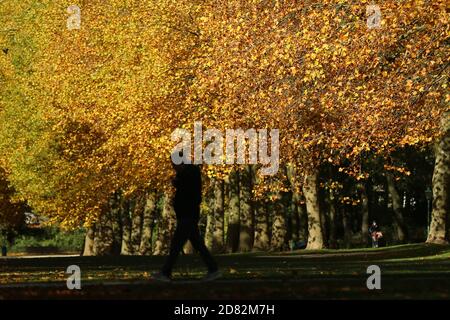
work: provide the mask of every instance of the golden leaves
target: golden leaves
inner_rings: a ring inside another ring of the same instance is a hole
[[[277,6],[253,1],[145,1],[126,3],[113,0],[106,2],[94,1],[84,4],[82,28],[74,33],[64,29],[65,12],[60,4],[46,1],[43,9],[36,12],[42,28],[36,28],[8,19],[8,26],[21,25],[21,37],[29,37],[36,45],[36,56],[28,56],[35,73],[21,74],[11,60],[0,52],[0,81],[7,79],[9,88],[14,88],[24,94],[38,112],[27,123],[33,133],[19,132],[20,140],[32,145],[42,137],[39,148],[52,151],[43,163],[37,147],[30,149],[35,153],[29,158],[22,156],[18,162],[23,169],[17,180],[43,210],[54,211],[69,222],[84,217],[90,222],[99,214],[99,207],[113,190],[120,188],[132,191],[147,185],[162,186],[168,181],[170,168],[168,157],[171,148],[170,133],[177,127],[189,128],[194,120],[203,119],[209,126],[221,129],[229,127],[280,128],[282,157],[301,166],[316,165],[323,161],[337,164],[344,158],[355,160],[364,152],[379,152],[384,155],[397,145],[428,143],[436,136],[438,119],[448,99],[447,83],[437,76],[449,52],[442,44],[448,35],[444,1],[435,1],[432,6],[413,0],[383,3],[383,29],[369,32],[361,15],[367,1],[344,5],[344,1],[325,1],[313,7],[295,2],[277,2]],[[19,110],[22,100],[16,97],[13,104],[0,99],[0,106],[25,119],[32,113]],[[54,204],[42,200],[40,180],[55,177],[45,190],[54,192]],[[2,4],[2,12],[18,14],[26,4],[8,0],[9,7]],[[35,176],[26,170],[36,161],[43,167]],[[224,173],[217,168],[210,168],[208,175],[224,177]],[[33,189],[26,189],[26,172],[32,176]],[[2,46],[6,40],[0,33]]]

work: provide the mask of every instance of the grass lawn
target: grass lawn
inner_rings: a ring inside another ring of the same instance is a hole
[[[44,298],[121,299],[333,299],[450,299],[450,246],[411,244],[374,249],[302,251],[274,253],[257,253],[220,255],[216,257],[224,274],[223,279],[209,283],[199,281],[205,271],[199,256],[181,256],[174,272],[174,282],[167,284],[152,280],[151,273],[158,270],[164,261],[164,257],[121,256],[115,257],[0,257],[0,299]],[[70,265],[79,265],[82,272],[82,290],[67,290],[65,269]],[[381,290],[368,290],[366,286],[368,276],[366,272],[368,265],[378,265],[381,269]]]

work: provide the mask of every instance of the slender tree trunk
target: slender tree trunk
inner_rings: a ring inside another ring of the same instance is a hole
[[[319,207],[321,226],[323,241],[323,246],[328,248],[329,244],[329,211],[326,205],[327,201],[328,201],[326,193],[321,193],[319,190],[318,195],[319,203]]]
[[[291,204],[292,216],[292,240],[297,241],[307,241],[308,235],[308,218],[304,202],[302,200],[302,196],[295,182],[296,182],[297,173],[295,168],[291,165],[286,165],[286,173],[291,186],[292,194]]]
[[[351,246],[351,241],[353,234],[352,228],[350,224],[350,215],[348,212],[347,207],[346,209],[344,205],[341,210],[342,216],[342,221],[344,236],[343,234],[344,240],[344,247],[346,248],[350,248]]]
[[[304,203],[299,202],[297,206],[297,207],[299,214],[299,239],[305,242],[306,244],[308,237],[308,217],[306,207]]]
[[[397,234],[397,238],[400,242],[404,242],[407,238],[407,231],[404,220],[403,216],[402,207],[402,203],[400,195],[397,190],[395,185],[395,181],[393,177],[390,173],[386,173],[386,176],[389,194],[390,194],[392,201],[394,216],[394,224]]]
[[[285,168],[286,170],[286,175],[290,184],[291,188],[290,200],[289,203],[291,213],[288,224],[289,226],[289,234],[288,238],[295,243],[299,241],[300,231],[300,218],[299,214],[300,196],[297,190],[295,183],[296,170],[293,166],[288,164]]]
[[[122,232],[122,238],[121,255],[131,255],[132,253],[131,234],[131,219],[130,214],[133,209],[134,205],[131,200],[124,200],[124,201],[121,212]]]
[[[132,254],[136,255],[139,254],[140,245],[141,241],[142,230],[143,214],[145,206],[145,198],[139,195],[136,199],[136,204],[132,213],[132,221],[131,236]]]
[[[205,240],[205,244],[211,252],[213,248],[214,236],[215,223],[214,212],[215,203],[214,190],[215,186],[214,185],[214,179],[210,179],[210,188],[206,195],[206,201],[207,205],[206,214],[206,221]]]
[[[337,237],[336,239],[337,234],[336,229],[337,225],[336,212],[336,206],[334,192],[331,188],[328,192],[327,203],[328,201],[329,219],[329,230],[330,228],[329,237],[329,244],[330,248],[337,248]]]
[[[253,250],[258,251],[266,251],[270,249],[270,238],[269,229],[270,231],[269,222],[269,212],[267,203],[262,199],[257,199],[254,204],[254,245]],[[254,175],[254,184],[258,186],[261,182],[261,178],[257,173],[255,166],[253,169]]]
[[[235,171],[230,174],[229,179],[229,205],[227,209],[228,221],[227,235],[226,252],[236,252],[239,247],[239,227],[240,222],[239,201],[239,172]]]
[[[443,244],[448,243],[446,232],[449,208],[450,168],[450,112],[445,112],[441,120],[441,128],[442,136],[436,146],[435,151],[435,165],[432,182],[433,188],[433,199],[431,221],[429,228],[429,234],[426,242],[429,243]]]
[[[153,253],[153,255],[164,255],[165,253],[165,249],[167,244],[164,243],[166,228],[165,223],[162,212],[161,211],[157,219],[156,226],[157,233],[156,234],[155,247]]]
[[[212,250],[214,253],[220,253],[224,251],[224,182],[221,178],[220,180],[215,180],[214,185],[214,213],[213,211],[214,219],[214,225],[215,227],[213,231],[213,235]]]
[[[240,252],[247,252],[252,250],[253,244],[253,214],[251,201],[252,193],[252,175],[251,166],[247,165],[241,174],[240,185],[240,231],[239,246]]]
[[[158,255],[164,255],[168,254],[170,246],[171,239],[174,229],[176,221],[175,214],[173,207],[171,203],[171,199],[170,195],[166,192],[163,196],[163,209],[162,216],[160,221],[157,244],[156,243],[155,254]]]
[[[153,229],[154,221],[156,217],[156,196],[155,192],[148,192],[147,196],[143,216],[142,230],[142,234],[141,238],[139,251],[141,255],[152,255],[152,243]]]
[[[269,225],[268,224],[268,214],[267,205],[261,201],[258,201],[255,208],[255,222],[256,226],[255,228],[255,232],[254,250],[259,251],[267,251],[270,247]]]
[[[369,236],[368,232],[369,224],[369,199],[368,199],[366,183],[364,182],[360,182],[357,187],[360,192],[361,202],[362,221],[361,228],[361,236],[362,244],[366,246],[368,245],[369,241]]]
[[[94,254],[94,245],[95,229],[95,225],[91,226],[92,227],[87,228],[84,245],[83,256],[93,256]]]
[[[171,195],[169,193],[165,193],[164,198],[164,204],[163,208],[164,212],[164,217],[167,217],[168,235],[168,243],[172,237],[175,230],[176,224],[176,217],[174,209],[172,203]],[[168,248],[170,245],[169,243]]]
[[[305,178],[303,189],[304,194],[306,199],[306,203],[308,218],[308,238],[307,249],[320,249],[324,248],[324,243],[319,203],[318,194],[318,183],[317,185],[318,171],[314,171],[307,174]]]
[[[286,231],[286,213],[285,208],[283,205],[282,196],[283,195],[279,194],[276,201],[274,202],[272,207],[273,209],[272,229],[271,246],[271,250],[277,251],[281,251],[285,248],[287,232]]]
[[[112,198],[111,205],[112,233],[113,231],[113,245],[112,249],[113,255],[120,255],[121,251],[122,241],[122,236],[121,213],[121,197],[119,193],[115,193]]]
[[[300,239],[300,218],[299,213],[300,195],[296,192],[292,192],[292,197],[290,206],[291,208],[291,238],[294,242],[298,242]]]

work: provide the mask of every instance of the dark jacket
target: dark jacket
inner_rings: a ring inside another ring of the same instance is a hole
[[[369,234],[372,234],[374,232],[378,232],[380,230],[378,226],[379,225],[374,225],[372,224],[369,228]]]
[[[201,185],[201,178],[200,167],[193,165],[185,165],[183,169],[177,173],[174,179],[173,184],[176,189],[173,204],[177,219],[184,218],[188,218],[199,219],[200,208],[200,204],[202,200]]]

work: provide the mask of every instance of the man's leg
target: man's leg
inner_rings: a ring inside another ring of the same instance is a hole
[[[179,254],[187,240],[191,231],[191,224],[189,221],[185,221],[180,219],[181,220],[177,220],[176,230],[175,231],[173,237],[171,241],[170,251],[165,263],[162,269],[162,273],[170,278],[172,271],[172,269],[177,259]]]
[[[207,265],[209,273],[216,272],[218,269],[217,263],[216,263],[211,254],[207,248],[202,237],[201,236],[198,228],[197,221],[195,221],[192,227],[192,231],[189,236],[189,240],[190,240],[192,245],[200,254],[205,264]]]

